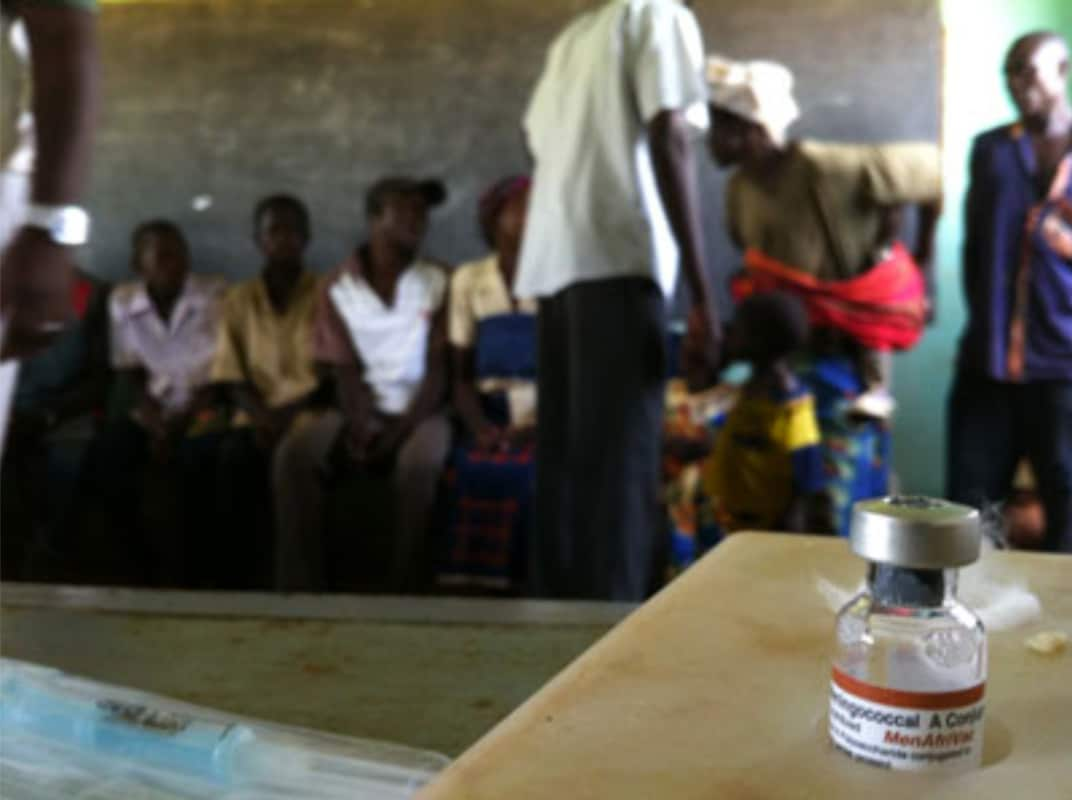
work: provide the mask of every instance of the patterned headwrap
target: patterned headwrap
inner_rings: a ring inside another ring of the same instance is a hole
[[[716,107],[725,109],[762,126],[776,145],[784,145],[788,127],[801,115],[793,94],[794,79],[791,72],[783,65],[769,61],[738,62],[715,55],[708,58],[706,72],[710,103]]]
[[[494,246],[496,229],[499,215],[508,202],[516,196],[527,193],[531,184],[531,179],[526,175],[515,175],[501,179],[486,190],[479,199],[478,218],[480,227],[485,239],[489,245]]]

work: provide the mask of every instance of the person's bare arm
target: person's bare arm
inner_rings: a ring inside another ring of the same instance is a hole
[[[913,255],[923,273],[926,285],[929,308],[928,315],[929,321],[933,320],[936,312],[937,292],[937,283],[934,273],[933,264],[936,234],[937,228],[943,205],[940,197],[932,202],[919,205],[917,240]]]
[[[258,390],[255,386],[247,382],[227,383],[225,389],[234,406],[244,411],[255,420],[268,416],[269,410]]]
[[[648,127],[653,163],[660,196],[678,246],[684,275],[689,287],[691,299],[689,352],[700,355],[712,372],[717,365],[720,347],[721,332],[705,269],[698,189],[688,123],[684,110],[658,112]]]
[[[929,272],[933,259],[937,227],[943,208],[943,203],[941,198],[929,203],[920,204],[919,209],[917,240],[913,255],[921,267]]]
[[[23,4],[18,7],[30,41],[33,84],[33,106],[37,154],[32,189],[32,202],[52,205],[77,203],[83,192],[88,174],[99,100],[99,73],[95,14],[88,10],[42,4]]]
[[[903,210],[910,205],[917,208],[916,241],[911,246],[913,257],[921,269],[926,283],[927,298],[933,309],[935,282],[932,269],[937,224],[942,211],[942,172],[940,151],[936,145],[920,142],[895,142],[867,147],[847,147],[843,165],[835,168],[845,173],[841,177],[849,179],[858,168],[866,189],[861,195],[862,203],[874,203],[883,218],[877,245],[885,247],[901,237]]]
[[[332,372],[338,393],[339,404],[346,421],[346,448],[351,458],[360,462],[367,454],[367,449],[373,437],[374,430],[372,423],[375,417],[375,405],[371,390],[364,378],[362,364],[333,365]]]
[[[409,408],[396,422],[381,432],[372,446],[371,459],[376,460],[395,451],[415,428],[443,404],[447,380],[446,361],[447,357],[445,304],[436,313],[432,321],[426,357],[425,375]]]
[[[21,4],[16,7],[23,20],[30,44],[37,153],[30,200],[37,204],[66,205],[79,202],[88,174],[98,104],[99,82],[95,15],[88,10],[54,6]],[[69,290],[75,269],[68,249],[53,242],[43,230],[25,227],[18,232],[3,255],[3,308],[10,317],[3,341],[3,357],[24,357],[48,346],[59,329],[73,316]]]
[[[426,358],[426,369],[424,378],[412,404],[402,418],[402,427],[406,434],[413,430],[418,424],[442,406],[447,385],[447,370],[446,315],[444,306],[439,309],[433,318],[429,334],[429,340]]]
[[[691,143],[684,111],[661,111],[651,122],[648,127],[652,157],[659,193],[679,249],[686,280],[694,303],[709,302],[710,294],[704,269],[703,242],[699,218],[699,200]]]
[[[180,412],[168,417],[165,424],[168,441],[174,443],[182,439],[192,428],[194,424],[202,414],[209,411],[217,404],[218,398],[217,387],[210,384],[200,386],[193,391],[188,406]]]
[[[781,528],[784,532],[793,533],[808,533],[808,497],[799,493],[794,495],[781,522]]]
[[[785,532],[827,535],[832,535],[837,532],[831,526],[832,513],[826,492],[819,492],[805,494],[797,492],[793,497],[782,521],[782,528]]]
[[[148,388],[149,378],[147,370],[143,367],[132,367],[116,370],[116,380],[129,384],[131,392],[130,407],[135,418],[148,432],[154,440],[166,438],[166,431],[162,406],[150,393]]]
[[[481,448],[491,448],[501,440],[504,432],[487,420],[481,406],[474,375],[475,371],[474,364],[475,359],[474,348],[451,347],[453,371],[453,404],[469,432]]]
[[[234,408],[240,409],[247,414],[258,441],[263,448],[271,449],[286,430],[283,418],[267,405],[257,387],[248,381],[229,381],[221,384],[222,390]]]

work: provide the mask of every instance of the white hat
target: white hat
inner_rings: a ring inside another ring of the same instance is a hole
[[[794,79],[789,69],[775,62],[758,60],[745,62],[738,62],[714,54],[707,60],[706,77],[710,91],[710,102],[715,106],[732,112],[764,127],[775,144],[780,146],[785,143],[787,129],[801,114],[792,93]]]

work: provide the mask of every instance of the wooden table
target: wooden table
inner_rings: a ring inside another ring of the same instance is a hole
[[[850,588],[862,579],[864,567],[842,540],[744,533],[731,538],[642,608],[635,612],[461,757],[421,795],[422,800],[523,800],[527,798],[683,799],[688,798],[899,798],[1072,798],[1072,653],[1047,658],[1025,650],[1023,638],[1040,629],[1072,630],[1072,558],[1015,553],[992,554],[1001,578],[1023,578],[1043,603],[1043,618],[1020,629],[991,634],[984,769],[958,777],[894,773],[859,764],[830,748],[825,733],[834,615],[815,587],[819,576]]]
[[[437,598],[404,598],[169,592],[5,584],[0,590],[0,654],[42,664],[95,679],[157,693],[209,707],[278,722],[354,736],[387,740],[457,756],[622,618],[632,607],[601,604]]]

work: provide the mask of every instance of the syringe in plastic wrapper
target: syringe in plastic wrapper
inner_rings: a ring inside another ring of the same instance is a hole
[[[57,749],[70,751],[93,765],[89,771],[102,780],[124,775],[138,785],[138,776],[181,789],[183,798],[302,797],[319,800],[409,797],[448,763],[442,755],[388,744],[326,735],[233,717],[138,692],[66,676],[60,672],[0,658],[0,734],[6,742],[0,751],[12,751],[7,745],[17,741],[23,762],[36,741],[44,762],[56,758]],[[0,776],[12,766],[0,752]],[[19,764],[21,782],[25,782],[25,764]],[[40,766],[33,772],[47,778]]]

